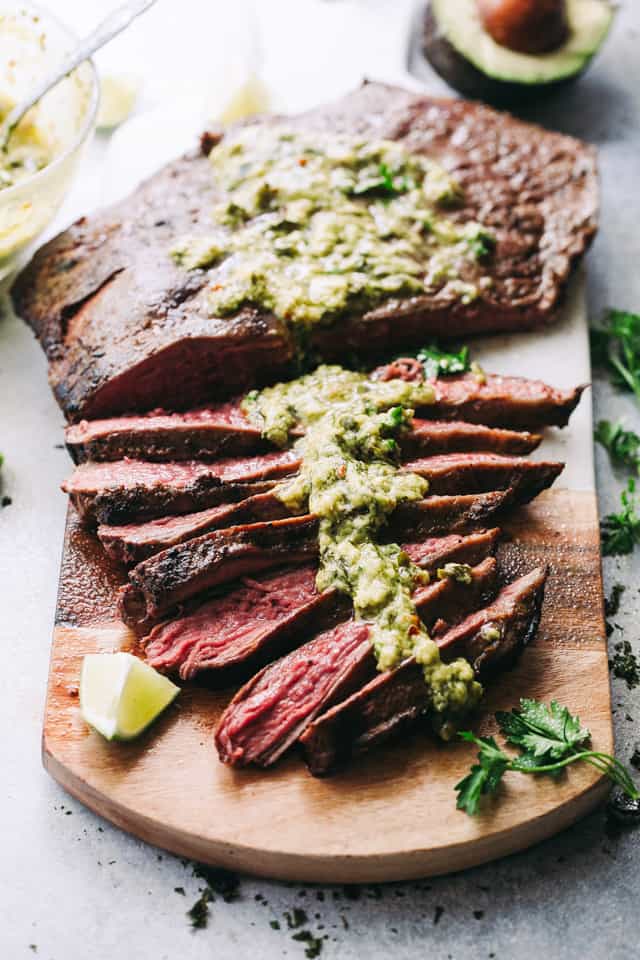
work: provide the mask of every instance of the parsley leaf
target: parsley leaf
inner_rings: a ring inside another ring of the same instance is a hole
[[[624,429],[622,422],[612,424],[606,420],[601,420],[597,425],[594,435],[597,442],[601,444],[608,452],[610,457],[613,462],[640,472],[640,436],[633,431]]]
[[[571,715],[566,707],[561,707],[556,701],[552,701],[549,708],[543,703],[530,699],[521,699],[520,709],[513,709],[510,713],[500,712],[495,714],[498,724],[508,743],[518,746],[535,758],[560,759],[589,739],[590,735],[589,730],[581,728],[579,718]]]
[[[631,553],[636,543],[640,542],[640,518],[636,512],[635,479],[630,477],[627,488],[621,493],[621,510],[617,513],[608,514],[601,522],[602,546],[603,555],[608,556],[622,555]]]
[[[640,796],[625,766],[611,755],[586,748],[591,732],[581,726],[579,717],[571,715],[568,709],[553,701],[549,706],[532,699],[521,699],[519,707],[507,712],[498,712],[495,716],[501,731],[509,743],[520,748],[520,755],[513,757],[503,752],[493,737],[478,738],[470,731],[460,731],[460,738],[479,745],[478,762],[471,767],[470,773],[454,786],[458,794],[457,807],[471,815],[478,813],[482,796],[496,791],[506,771],[513,771],[528,774],[549,774],[554,776],[571,763],[581,761],[588,763],[617,784],[630,799],[638,800]]]
[[[606,314],[603,325],[591,331],[591,349],[594,362],[607,368],[614,383],[634,393],[640,400],[640,315],[611,308]]]
[[[423,365],[426,378],[434,378],[468,372],[471,368],[468,346],[463,346],[456,352],[449,352],[441,350],[435,343],[423,348],[417,353],[417,358]]]
[[[456,785],[454,789],[458,792],[457,809],[464,810],[471,815],[476,815],[479,811],[481,795],[495,793],[505,772],[509,767],[510,759],[498,746],[493,737],[479,738],[469,731],[460,732],[460,737],[470,742],[476,743],[480,748],[477,758],[480,763],[472,765],[471,772]]]

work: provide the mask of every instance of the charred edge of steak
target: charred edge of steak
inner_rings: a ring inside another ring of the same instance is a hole
[[[351,619],[321,634],[286,657],[266,667],[237,693],[220,719],[215,739],[221,761],[237,766],[252,764],[265,767],[274,763],[303,732],[318,714],[366,683],[376,673],[376,659],[368,639],[368,624]],[[440,617],[455,618],[484,603],[495,594],[497,564],[494,558],[488,558],[474,568],[472,585],[463,585],[451,579],[436,582],[416,591],[416,604],[424,621],[428,626]]]
[[[286,518],[290,513],[271,491],[254,495],[235,503],[227,503],[199,512],[176,516],[172,515],[137,524],[118,525],[102,524],[97,528],[97,534],[105,550],[112,559],[127,566],[138,563],[162,551],[217,529],[222,529],[231,525],[244,524]]]
[[[357,692],[319,717],[300,738],[304,756],[311,773],[317,776],[329,774],[346,761],[407,730],[425,718],[424,682],[420,667],[412,660],[408,660],[394,671],[379,675]],[[540,619],[547,569],[538,568],[504,588],[490,606],[468,616],[457,625],[436,637],[443,659],[451,660],[460,655],[470,660],[478,676],[489,675],[512,664],[521,650],[535,635]],[[488,624],[497,626],[501,634],[499,639],[488,639],[481,631]]]
[[[127,625],[144,627],[196,594],[251,573],[290,563],[300,563],[317,555],[316,519],[306,515],[298,518],[244,525],[214,532],[169,549],[137,565],[129,574],[130,583],[120,590],[119,607],[122,618]],[[287,529],[284,537],[282,525]]]
[[[121,525],[131,520],[155,519],[167,515],[187,515],[204,508],[242,501],[272,490],[277,481],[273,480],[222,484],[209,478],[198,478],[188,489],[178,490],[165,489],[151,490],[144,487],[132,488],[126,491],[105,491],[95,496],[71,494],[70,498],[85,524]]]
[[[330,590],[319,596],[315,589],[315,564],[248,580],[223,596],[207,600],[179,618],[158,624],[142,642],[147,660],[155,669],[175,673],[184,681],[206,672],[208,683],[219,685],[237,678],[244,679],[261,666],[300,644],[310,630],[323,628],[325,619],[348,614],[348,606]],[[416,564],[431,572],[449,560],[477,565],[495,552],[500,531],[496,529],[463,536],[454,535],[403,545]]]

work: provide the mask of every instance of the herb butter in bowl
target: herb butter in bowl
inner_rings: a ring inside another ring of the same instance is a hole
[[[88,61],[47,94],[27,115],[13,134],[7,152],[0,157],[0,278],[11,270],[19,253],[47,226],[59,207],[69,187],[81,152],[93,129],[99,96],[98,80],[93,65]],[[0,0],[0,119],[4,117],[71,48],[75,40],[74,35],[47,13],[32,5],[5,3]]]

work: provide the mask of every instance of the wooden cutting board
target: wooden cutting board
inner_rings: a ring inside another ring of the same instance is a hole
[[[455,871],[519,850],[571,824],[603,799],[608,785],[589,768],[573,769],[559,781],[508,774],[499,800],[476,819],[455,810],[454,786],[473,762],[474,749],[463,743],[445,747],[421,733],[379,750],[329,780],[312,779],[299,757],[290,756],[270,771],[233,771],[219,763],[212,738],[216,720],[232,693],[187,688],[149,733],[133,744],[110,744],[86,727],[80,715],[77,691],[81,659],[85,653],[132,649],[134,638],[116,617],[115,593],[123,578],[70,509],[66,531],[44,725],[43,752],[45,767],[69,792],[98,813],[136,836],[180,855],[255,874],[302,881],[365,882],[405,879]],[[509,709],[523,695],[565,703],[591,730],[596,748],[610,752],[613,747],[596,500],[593,491],[550,490],[503,525],[509,539],[500,547],[499,560],[509,579],[543,562],[551,566],[539,633],[516,667],[488,690],[476,729],[483,734],[494,731],[490,718],[496,709]]]

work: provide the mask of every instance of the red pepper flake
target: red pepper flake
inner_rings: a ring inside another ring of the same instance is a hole
[[[343,463],[341,463],[337,470],[337,474],[340,479],[344,479],[347,471],[346,465],[343,461]]]
[[[302,167],[306,166],[307,164],[307,158],[301,156],[298,160],[298,164]]]
[[[219,284],[212,284],[211,289],[214,293],[223,289],[223,285],[218,283]]]

